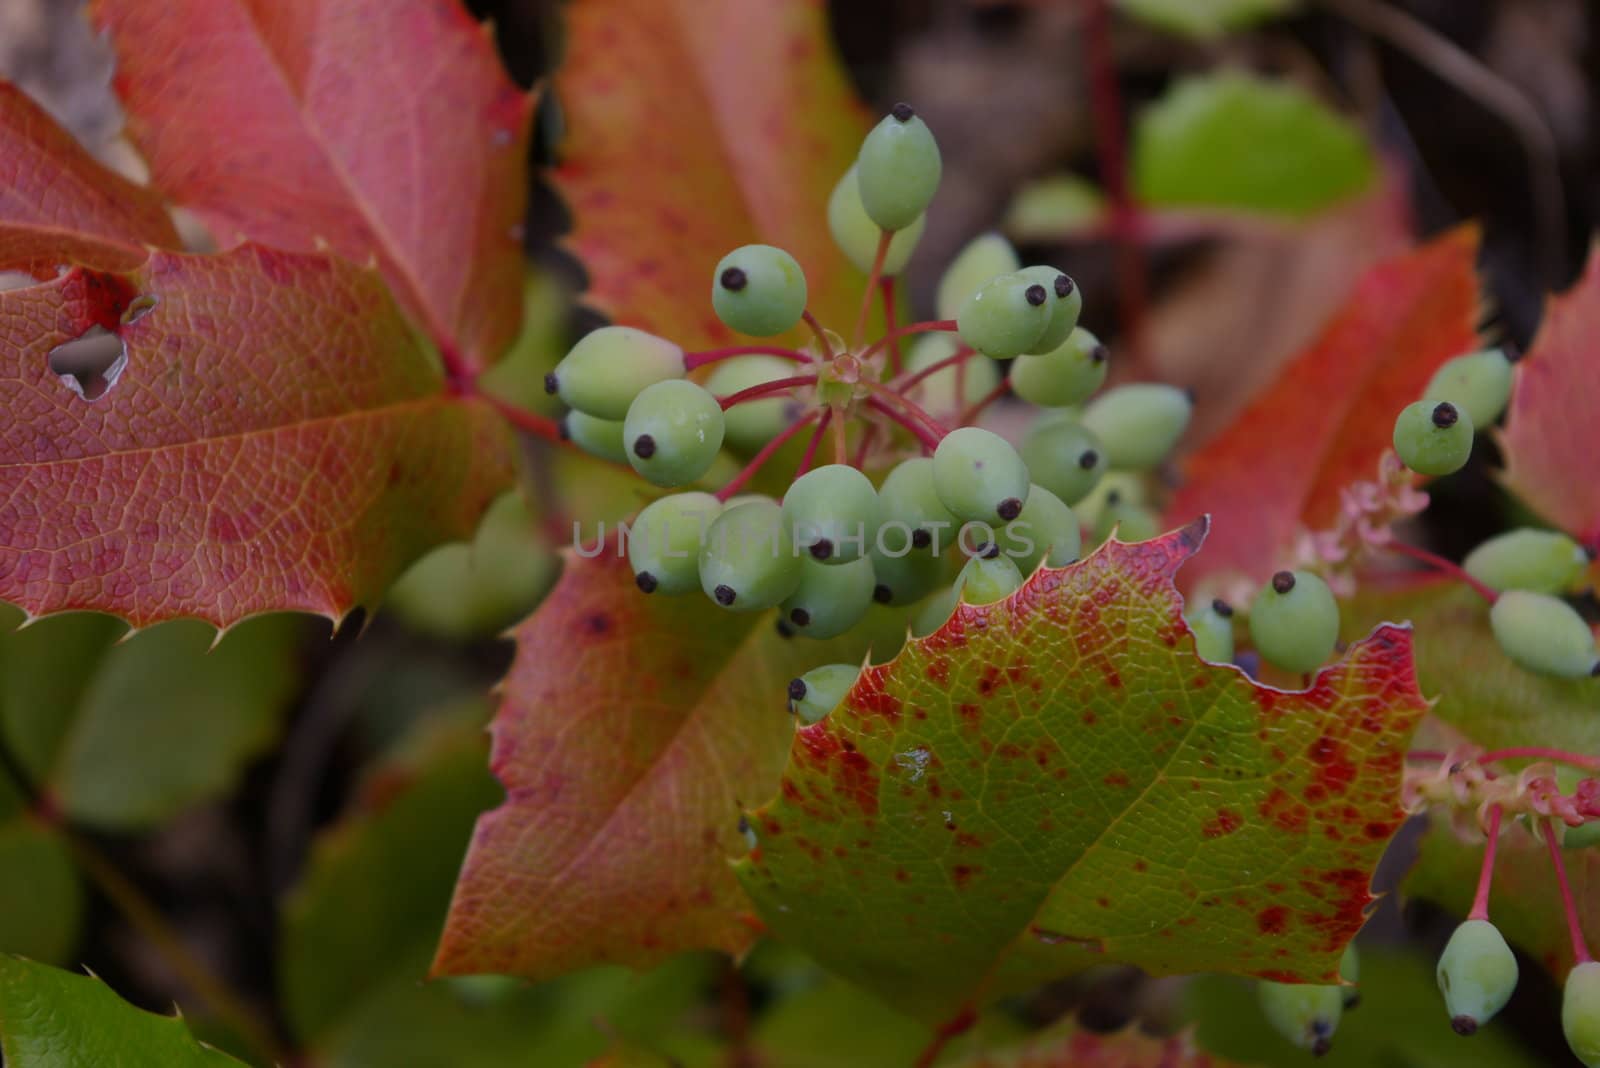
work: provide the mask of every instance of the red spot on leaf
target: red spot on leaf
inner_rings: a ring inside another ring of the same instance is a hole
[[[1204,824],[1202,828],[1202,834],[1209,839],[1213,839],[1231,834],[1243,826],[1244,820],[1240,814],[1227,808],[1222,808],[1217,810],[1215,817]]]
[[[1273,906],[1260,911],[1256,916],[1258,929],[1264,934],[1273,935],[1283,934],[1287,930],[1289,915],[1289,910],[1283,906]]]

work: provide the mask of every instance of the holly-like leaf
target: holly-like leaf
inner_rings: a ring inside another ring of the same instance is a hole
[[[130,270],[146,257],[145,245],[174,247],[180,243],[159,197],[101,166],[63,129],[17,87],[0,80],[0,270],[25,270],[44,277],[54,274],[59,263],[79,263],[107,270]]]
[[[1419,394],[1442,361],[1474,347],[1479,293],[1473,265],[1479,241],[1475,229],[1462,228],[1371,268],[1317,339],[1225,430],[1185,461],[1183,482],[1168,510],[1168,518],[1185,518],[1205,511],[1213,514],[1215,534],[1187,581],[1211,572],[1232,571],[1260,579],[1282,564],[1282,555],[1301,529],[1326,527],[1337,515],[1340,491],[1349,483],[1373,478],[1379,458],[1391,444],[1394,417]]]
[[[1131,167],[1137,195],[1145,203],[1157,207],[1215,208],[1304,217],[1360,193],[1377,175],[1377,166],[1361,129],[1297,86],[1228,70],[1182,79],[1140,116],[1135,132]]]
[[[510,431],[485,403],[445,396],[437,360],[398,312],[378,274],[323,255],[304,255],[246,245],[216,257],[156,252],[133,273],[112,275],[77,269],[37,286],[0,293],[0,531],[0,596],[34,615],[81,608],[115,613],[138,625],[188,615],[221,627],[269,610],[304,610],[337,619],[355,605],[370,604],[405,565],[435,543],[467,536],[490,499],[511,479]],[[97,400],[51,369],[51,351],[96,326],[114,330],[125,349],[125,365],[106,369]]]
[[[1157,975],[1212,970],[1326,981],[1370,904],[1369,877],[1402,816],[1398,804],[1403,750],[1425,706],[1415,687],[1408,628],[1381,626],[1299,694],[1258,686],[1235,667],[1210,665],[1196,656],[1172,576],[1203,540],[1206,524],[1201,522],[1133,546],[1113,541],[1076,566],[1037,572],[1013,598],[988,606],[963,606],[938,633],[912,642],[890,663],[870,667],[827,720],[798,732],[778,797],[749,817],[759,844],[737,871],[774,935],[800,945],[831,969],[922,1019],[944,1019],[983,999],[1100,963],[1129,962]]]
[[[200,217],[225,247],[244,237],[290,250],[311,251],[323,242],[358,264],[375,257],[403,306],[442,344],[453,344],[478,364],[492,360],[515,336],[519,319],[530,98],[508,81],[490,38],[457,0],[180,0],[154,5],[142,0],[95,0],[91,15],[109,34],[118,59],[114,85],[128,114],[128,132],[149,163],[153,184]]]
[[[769,794],[776,786],[793,730],[783,694],[788,679],[821,662],[857,662],[873,641],[880,650],[895,647],[904,628],[901,614],[878,607],[852,635],[828,642],[803,642],[779,638],[768,615],[731,614],[699,596],[643,596],[625,560],[610,548],[595,558],[569,557],[559,583],[536,612],[514,632],[518,647],[494,724],[493,770],[507,789],[507,803],[479,819],[434,965],[435,974],[505,973],[544,978],[600,961],[646,966],[682,949],[708,947],[736,953],[749,944],[753,929],[739,915],[749,909],[726,862],[747,848],[737,828],[741,804]]]
[[[151,1014],[126,1003],[98,978],[73,974],[17,957],[0,955],[0,1052],[8,1063],[23,1068],[82,1068],[89,1065],[159,1065],[163,1068],[219,1068],[242,1063],[196,1040],[180,1017]]]
[[[1213,40],[1232,30],[1241,29],[1272,17],[1291,12],[1297,5],[1297,0],[1117,0],[1118,7],[1127,14],[1166,31],[1203,40]]]
[[[1214,1057],[1198,1048],[1188,1033],[1161,1038],[1151,1037],[1131,1028],[1119,1032],[1102,1034],[1081,1029],[1069,1018],[1015,1046],[951,1062],[949,1068],[1147,1068],[1227,1068],[1234,1063]]]
[[[1590,475],[1595,456],[1600,455],[1600,422],[1594,418],[1594,400],[1600,393],[1600,358],[1595,339],[1600,336],[1600,246],[1595,245],[1583,275],[1570,290],[1549,300],[1540,330],[1527,355],[1517,366],[1516,384],[1501,441],[1506,459],[1505,481],[1516,494],[1539,513],[1588,544],[1600,546],[1600,483]]]
[[[691,348],[725,341],[734,335],[713,315],[709,295],[714,266],[729,250],[752,241],[778,245],[793,253],[807,274],[813,311],[834,330],[848,330],[855,316],[861,278],[834,246],[824,217],[828,194],[853,161],[867,126],[827,33],[826,6],[804,0],[698,0],[694,3],[662,3],[657,0],[580,0],[567,6],[566,56],[554,82],[568,132],[551,179],[575,216],[570,244],[592,281],[586,300],[616,321],[654,331]]]

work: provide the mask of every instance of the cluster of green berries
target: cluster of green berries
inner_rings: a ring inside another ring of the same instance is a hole
[[[640,329],[609,325],[582,338],[545,380],[569,407],[563,432],[586,451],[630,466],[652,484],[676,491],[647,505],[628,526],[627,551],[638,587],[647,593],[702,593],[719,607],[739,613],[778,609],[780,632],[823,639],[847,632],[876,604],[923,605],[912,629],[926,634],[944,623],[959,602],[990,603],[1013,593],[1034,569],[1077,561],[1086,533],[1103,539],[1119,526],[1127,539],[1153,536],[1158,522],[1139,489],[1113,487],[1161,464],[1187,426],[1193,402],[1184,392],[1161,384],[1131,384],[1101,393],[1110,363],[1107,348],[1079,324],[1083,296],[1071,277],[1050,265],[1024,266],[1003,237],[979,236],[953,260],[938,286],[938,321],[924,324],[903,368],[889,365],[890,339],[852,350],[811,320],[821,344],[806,351],[749,345],[697,354]],[[903,269],[922,231],[942,168],[937,144],[923,120],[902,103],[871,130],[829,199],[826,218],[837,245],[861,270],[885,278]],[[711,273],[711,301],[718,320],[741,335],[774,339],[800,326],[809,304],[805,271],[789,253],[768,245],[747,245],[726,254]],[[732,493],[743,477],[716,493],[702,490],[724,448],[765,458],[801,422],[817,422],[812,450],[821,442],[824,421],[840,424],[869,407],[901,417],[884,438],[857,436],[859,462],[843,462],[849,426],[836,425],[835,461],[803,471],[780,497]],[[1044,408],[1020,448],[962,417],[1007,377],[1011,394]],[[823,695],[842,691],[820,676],[793,703],[803,717]]]

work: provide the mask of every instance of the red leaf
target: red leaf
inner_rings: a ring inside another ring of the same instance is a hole
[[[437,362],[400,314],[378,274],[334,259],[246,245],[217,257],[155,252],[137,271],[117,276],[78,269],[37,286],[0,293],[0,555],[0,597],[36,614],[87,608],[121,615],[137,626],[184,615],[223,626],[268,610],[303,610],[338,618],[354,605],[372,603],[401,568],[434,544],[468,535],[488,501],[510,480],[511,446],[505,424],[487,406],[443,396]],[[50,352],[95,325],[115,330],[126,348],[126,367],[102,397],[87,402],[50,369]],[[142,316],[120,322],[136,295],[156,301]]]
[[[1583,275],[1568,292],[1550,299],[1538,336],[1517,370],[1516,384],[1502,440],[1507,463],[1505,481],[1512,490],[1537,512],[1587,544],[1600,545],[1600,483],[1593,475],[1596,458],[1600,456],[1600,424],[1595,407],[1600,398],[1600,244],[1596,244]]]
[[[1416,398],[1440,363],[1474,347],[1479,294],[1474,265],[1478,244],[1477,230],[1465,226],[1370,269],[1314,343],[1250,404],[1232,426],[1186,460],[1184,482],[1168,508],[1168,516],[1185,518],[1208,511],[1214,518],[1214,533],[1189,580],[1214,571],[1235,571],[1260,579],[1282,564],[1282,554],[1302,528],[1322,528],[1336,516],[1340,489],[1354,481],[1373,478],[1379,458],[1391,445],[1393,422],[1399,410]]]
[[[118,62],[115,85],[129,114],[129,132],[150,163],[153,184],[198,214],[224,246],[245,238],[308,252],[323,242],[356,263],[375,256],[402,303],[441,345],[454,345],[480,364],[497,356],[513,338],[519,322],[529,100],[505,77],[489,37],[455,0],[95,0],[96,23],[110,31]]]
[[[590,275],[589,302],[615,320],[660,333],[690,348],[724,342],[733,335],[712,313],[709,298],[713,269],[722,256],[739,245],[759,241],[785,247],[808,274],[812,308],[826,324],[845,331],[855,317],[860,277],[834,247],[825,219],[826,198],[857,152],[867,124],[827,36],[826,5],[806,0],[580,0],[567,7],[567,56],[554,81],[569,131],[553,181],[573,211],[575,227],[569,242]]]
[[[145,259],[145,245],[173,247],[180,243],[159,197],[101,166],[65,131],[19,89],[0,80],[0,269],[25,270],[44,278],[54,274],[59,263],[78,263],[104,270],[130,270]]]

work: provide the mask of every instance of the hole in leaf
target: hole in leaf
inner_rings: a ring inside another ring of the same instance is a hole
[[[115,383],[127,364],[126,347],[120,337],[96,325],[77,338],[57,346],[48,354],[49,369],[61,378],[62,383],[86,401],[93,401],[104,395]]]

